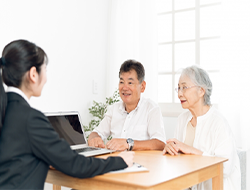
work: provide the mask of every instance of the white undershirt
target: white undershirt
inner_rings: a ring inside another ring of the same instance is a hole
[[[24,92],[19,89],[20,88],[12,87],[8,87],[6,91],[7,92],[13,92],[18,94],[24,98],[27,102],[30,106],[30,101],[27,96],[23,93]]]
[[[193,143],[195,138],[195,134],[196,128],[192,126],[191,122],[189,121],[187,125],[186,133],[186,137],[184,143],[190,146],[193,146]]]

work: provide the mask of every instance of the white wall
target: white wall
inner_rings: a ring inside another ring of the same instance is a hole
[[[157,93],[153,93],[157,91],[157,71],[156,41],[157,38],[155,28],[156,20],[156,16],[154,11],[154,7],[155,3],[153,0],[135,0],[131,1],[123,0],[112,0],[109,13],[109,19],[108,58],[108,62],[106,70],[107,72],[107,96],[110,96],[118,86],[119,79],[118,75],[121,64],[125,61],[129,59],[134,59],[142,63],[144,66],[146,74],[145,79],[147,83],[145,93],[144,92],[145,97],[149,97],[155,101],[157,101]]]
[[[40,98],[31,98],[31,102],[32,106],[44,112],[76,110],[80,112],[83,124],[88,124],[89,118],[88,108],[91,106],[92,100],[101,101],[105,100],[106,78],[105,68],[106,68],[108,16],[108,0],[87,0],[83,1],[79,0],[70,1],[52,0],[54,1],[44,0],[39,1],[27,0],[14,0],[10,1],[6,0],[1,0],[0,5],[1,9],[0,14],[0,24],[1,28],[0,43],[0,49],[1,53],[5,45],[13,40],[20,39],[26,39],[35,43],[46,51],[49,58],[49,63],[47,69],[48,80]],[[92,82],[94,78],[98,84],[98,94],[92,94]]]

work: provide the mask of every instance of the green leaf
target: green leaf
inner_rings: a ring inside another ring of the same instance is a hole
[[[106,112],[107,112],[107,108],[108,106],[120,101],[119,89],[118,91],[118,89],[113,93],[112,97],[106,97],[106,99],[105,103],[93,101],[93,103],[92,107],[88,108],[89,112],[93,117],[94,118],[90,121],[88,126],[83,126],[85,132],[92,132],[96,126],[97,127],[100,123],[101,121],[104,117]],[[110,140],[113,138],[110,136],[106,139]],[[87,138],[88,140],[88,135]]]

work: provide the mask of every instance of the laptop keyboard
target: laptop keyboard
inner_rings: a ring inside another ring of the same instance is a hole
[[[83,152],[93,151],[96,150],[100,150],[100,148],[90,147],[83,147],[85,148],[76,149],[74,150],[78,153]]]

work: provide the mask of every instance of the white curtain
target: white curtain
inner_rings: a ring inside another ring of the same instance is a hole
[[[107,75],[107,96],[110,96],[118,86],[119,79],[118,75],[121,64],[126,60],[130,59],[134,59],[140,62],[144,65],[146,73],[146,78],[147,86],[144,95],[153,99],[157,100],[157,92],[157,84],[157,73],[156,50],[157,44],[156,27],[156,23],[155,4],[154,0],[111,0],[110,3],[109,27],[110,29],[108,39]]]
[[[235,135],[237,147],[247,150],[250,148],[250,124],[249,120],[250,116],[250,89],[248,85],[250,81],[250,0],[225,0],[222,4],[222,49],[221,78],[222,80],[220,85],[221,89],[219,108],[226,117]]]

